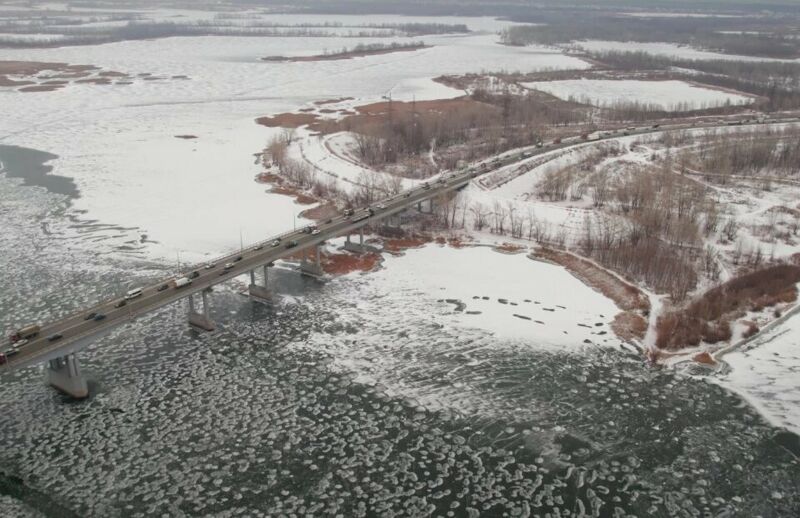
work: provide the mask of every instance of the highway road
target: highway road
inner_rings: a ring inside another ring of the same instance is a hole
[[[111,298],[59,320],[41,324],[40,334],[16,349],[7,338],[0,346],[7,356],[6,368],[18,368],[42,362],[74,352],[84,347],[93,340],[140,316],[273,262],[317,245],[329,239],[354,232],[363,227],[413,207],[419,203],[463,187],[478,176],[518,161],[560,149],[590,144],[601,140],[618,138],[627,135],[639,135],[686,129],[730,127],[729,123],[703,126],[682,124],[640,127],[612,132],[600,130],[587,139],[577,136],[505,153],[472,166],[446,175],[356,211],[350,216],[339,216],[317,226],[319,232],[314,234],[306,233],[302,229],[284,233],[214,260],[211,264],[196,266],[183,272],[184,277],[196,271],[198,275],[189,286],[175,288],[168,284],[181,274],[144,287],[140,296],[127,301],[126,305],[117,308],[121,295]],[[797,122],[798,118],[755,121],[743,125]],[[87,318],[92,313],[106,315],[102,320]],[[225,269],[227,263],[233,263],[233,268]]]

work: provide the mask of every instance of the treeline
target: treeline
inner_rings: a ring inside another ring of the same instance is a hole
[[[790,59],[800,57],[800,41],[793,37],[791,28],[776,20],[768,27],[758,26],[766,31],[754,30],[752,23],[733,18],[711,17],[625,17],[595,13],[591,16],[549,12],[530,18],[539,25],[518,25],[506,28],[499,34],[503,43],[517,46],[534,44],[549,45],[558,45],[580,40],[630,41],[641,42],[669,42],[731,54]]]
[[[792,62],[715,60],[695,60],[653,55],[643,52],[611,52],[590,53],[591,57],[615,69],[630,71],[655,70],[667,71],[671,74],[685,79],[723,88],[745,92],[766,99],[758,105],[764,110],[775,111],[800,108],[800,63]]]
[[[577,244],[582,254],[633,280],[645,283],[656,291],[670,294],[675,301],[684,299],[697,285],[699,270],[714,280],[720,273],[712,252],[702,248],[702,236],[711,236],[723,225],[716,204],[707,187],[676,174],[676,165],[670,160],[665,160],[660,168],[631,168],[611,174],[596,170],[596,165],[614,152],[608,149],[593,153],[577,165],[547,172],[535,188],[540,197],[554,201],[569,199],[577,202],[588,195],[596,208],[605,208],[604,212],[596,212],[596,217],[586,219],[582,236]]]
[[[795,265],[777,264],[744,274],[708,291],[693,301],[684,309],[670,312],[658,317],[656,346],[667,349],[675,349],[697,345],[701,342],[714,343],[730,339],[732,335],[730,322],[745,315],[747,311],[759,311],[778,304],[792,302],[797,299],[797,284],[800,280],[800,267]]]
[[[415,110],[412,105],[399,103],[397,111],[392,109],[379,120],[368,120],[345,128],[356,133],[356,151],[359,159],[370,166],[377,167],[396,163],[404,158],[416,157],[452,146],[465,145],[457,160],[440,152],[445,161],[441,165],[448,170],[454,168],[459,160],[472,160],[499,153],[515,148],[536,143],[543,139],[546,127],[589,122],[588,110],[581,107],[565,107],[564,103],[549,103],[539,93],[531,92],[525,95],[513,95],[508,92],[496,93],[478,89],[471,96],[472,102],[462,102],[453,109],[435,109]]]
[[[736,174],[734,175],[761,174],[792,176],[800,175],[800,132],[797,128],[773,129],[768,127],[763,130],[745,135],[737,135],[733,138],[723,133],[706,135],[703,146],[696,151],[688,152],[690,158],[696,158],[699,162],[699,169],[719,175]]]
[[[0,47],[49,47],[55,45],[82,45],[106,43],[119,41],[186,36],[232,36],[265,37],[344,37],[350,38],[383,37],[394,35],[411,36],[430,34],[469,32],[465,25],[425,24],[378,24],[354,26],[348,31],[337,30],[339,26],[335,24],[282,24],[264,21],[242,23],[202,20],[193,22],[168,22],[130,21],[122,26],[52,26],[44,23],[35,27],[14,25],[0,26]]]

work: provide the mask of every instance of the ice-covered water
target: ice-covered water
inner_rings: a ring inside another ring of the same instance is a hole
[[[4,516],[515,516],[794,516],[800,511],[797,437],[769,424],[737,396],[713,384],[652,369],[601,332],[610,318],[608,301],[522,256],[509,256],[505,276],[484,272],[500,254],[486,250],[463,251],[472,262],[440,270],[452,251],[431,247],[386,260],[384,272],[351,276],[322,285],[280,268],[271,279],[282,297],[274,307],[251,304],[232,283],[211,295],[217,332],[202,335],[188,329],[182,305],[170,306],[116,331],[79,355],[93,395],[86,402],[71,402],[45,386],[38,368],[0,374],[0,510]],[[39,95],[0,91],[2,143],[53,153],[57,158],[32,152],[18,160],[47,161],[55,173],[74,178],[78,197],[0,173],[0,328],[53,317],[172,271],[175,250],[191,256],[239,245],[239,226],[252,239],[289,226],[296,208],[288,198],[268,196],[252,183],[253,155],[270,133],[252,124],[252,118],[328,97],[348,95],[372,101],[397,84],[413,85],[437,73],[580,64],[556,53],[497,47],[490,33],[429,39],[439,45],[425,54],[280,67],[256,62],[257,57],[343,42],[188,38],[42,51],[2,51],[9,58],[89,63],[133,73],[189,74],[190,81],[152,81],[117,87],[82,85]],[[531,275],[512,285],[509,274]],[[177,134],[197,134],[197,140],[174,139]],[[453,275],[439,286],[431,278]]]
[[[768,424],[737,396],[707,382],[647,368],[636,354],[577,340],[568,348],[541,347],[533,333],[527,340],[458,322],[452,304],[440,302],[433,291],[391,296],[392,284],[379,276],[355,275],[322,285],[279,269],[274,289],[289,296],[272,308],[249,302],[231,287],[217,289],[211,298],[218,332],[201,335],[187,329],[181,305],[171,306],[117,331],[80,355],[93,397],[73,404],[45,386],[36,367],[1,376],[0,384],[0,505],[9,516],[291,515],[334,516],[478,516],[525,515],[670,516],[677,515],[790,516],[798,512],[797,438]],[[20,188],[21,179],[0,178],[3,273],[0,283],[0,325],[65,311],[131,279],[162,274],[165,267],[128,256],[90,254],[59,234],[67,199],[38,187]],[[552,290],[541,290],[541,303],[555,302]]]

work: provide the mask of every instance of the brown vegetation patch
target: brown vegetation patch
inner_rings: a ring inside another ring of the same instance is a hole
[[[335,98],[318,101],[314,102],[315,105],[320,106],[328,104],[333,104],[346,101],[352,100],[355,98],[349,97],[343,97],[339,98]]]
[[[260,117],[256,119],[256,123],[268,127],[275,127],[296,128],[319,121],[319,119],[316,115],[310,114],[286,113],[270,116]]]
[[[194,139],[199,138],[195,135],[190,135],[186,134],[188,135],[175,135],[175,138],[184,139]]]
[[[648,326],[648,322],[639,314],[629,311],[617,313],[611,325],[612,331],[621,339],[627,341],[635,341],[644,339]]]
[[[370,253],[354,254],[346,253],[330,254],[324,254],[321,258],[321,265],[324,272],[333,275],[344,275],[355,271],[368,272],[374,270],[381,261],[381,256],[376,253]]]
[[[412,236],[410,237],[389,239],[384,241],[384,250],[391,253],[398,253],[404,250],[414,248],[419,248],[431,242],[432,241],[430,237],[422,236]]]
[[[24,86],[18,91],[29,92],[53,91],[52,86],[61,87],[70,83],[85,83],[107,85],[112,84],[113,79],[126,78],[132,77],[127,74],[109,70],[102,70],[98,67],[91,65],[71,65],[66,63],[56,62],[10,61],[0,61],[0,87],[11,87]],[[10,79],[7,75],[27,76],[20,80]],[[119,81],[113,84],[130,84]]]
[[[303,211],[298,216],[305,219],[312,219],[310,220],[320,221],[332,218],[338,216],[338,210],[335,205],[331,203],[321,204],[315,207],[310,208]]]
[[[111,84],[111,80],[108,78],[101,78],[89,78],[79,79],[74,82],[79,83],[84,83],[102,85],[107,85]]]
[[[261,58],[262,61],[273,62],[305,62],[328,61],[351,59],[358,57],[387,54],[398,52],[409,52],[431,47],[429,45],[419,45],[399,46],[374,49],[356,49],[349,51],[309,56],[297,56],[293,57],[281,56],[272,56]]]
[[[498,252],[510,254],[517,254],[523,252],[524,248],[519,245],[511,243],[503,243],[499,245],[496,245],[493,249]]]
[[[553,262],[562,266],[581,281],[614,301],[617,306],[626,311],[640,311],[646,315],[650,310],[650,302],[646,295],[639,289],[625,282],[587,260],[568,253],[550,249],[543,248],[537,251],[536,256]]]
[[[271,185],[270,193],[285,195],[295,198],[295,203],[302,205],[311,205],[319,202],[318,199],[298,189],[288,186],[281,177],[275,174],[266,172],[257,175],[255,180],[259,183],[263,183]]]
[[[54,91],[63,88],[64,85],[39,85],[35,86],[29,86],[23,87],[18,89],[18,91],[23,92],[43,92]]]
[[[693,360],[701,364],[712,366],[715,366],[717,363],[713,358],[708,352],[702,352],[693,356]]]
[[[309,195],[295,189],[289,187],[279,186],[274,186],[269,192],[271,193],[284,195],[294,197],[295,199],[295,203],[302,205],[309,205],[317,203],[317,200]]]
[[[664,314],[658,320],[657,346],[666,349],[676,349],[698,345],[702,340],[710,344],[731,339],[730,321],[740,317],[748,310],[757,311],[783,303],[794,302],[797,298],[796,283],[800,282],[800,265],[779,264],[742,275],[707,291],[683,309]]]

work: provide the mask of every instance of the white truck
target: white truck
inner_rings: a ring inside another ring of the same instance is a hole
[[[191,284],[192,280],[187,277],[183,277],[175,279],[171,282],[173,288],[178,289],[187,286]]]

